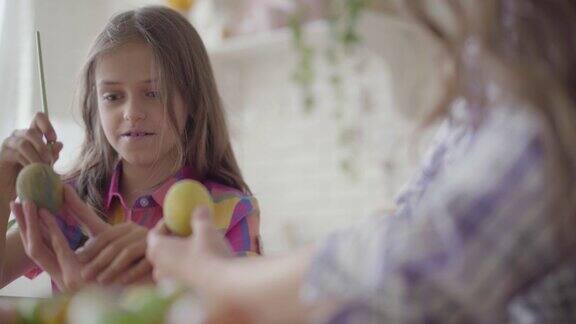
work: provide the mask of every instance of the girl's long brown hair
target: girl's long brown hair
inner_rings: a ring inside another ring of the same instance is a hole
[[[486,107],[492,99],[486,91],[471,91],[471,82],[475,82],[476,88],[486,81],[497,85],[503,94],[518,99],[517,103],[535,110],[542,119],[545,130],[544,139],[549,158],[548,190],[554,194],[555,201],[549,217],[561,217],[563,225],[559,230],[561,239],[571,239],[576,224],[576,1],[568,0],[399,0],[403,7],[411,16],[443,45],[453,64],[452,72],[448,77],[445,95],[427,121],[427,123],[447,114],[450,104],[455,97],[462,97]],[[453,23],[448,29],[446,22],[438,19],[439,15],[430,8],[440,4]],[[465,49],[474,42],[482,53],[471,63]],[[477,68],[470,72],[470,66],[475,64]]]
[[[104,218],[105,213],[104,206],[104,196],[108,187],[118,156],[105,137],[99,118],[95,80],[95,68],[99,58],[103,54],[129,42],[143,42],[149,46],[153,53],[158,75],[158,84],[161,88],[163,102],[172,130],[177,131],[175,116],[172,107],[173,95],[177,93],[181,96],[188,112],[187,121],[179,139],[177,149],[179,158],[173,167],[174,172],[185,165],[193,167],[200,178],[213,180],[238,189],[246,193],[251,193],[243,179],[232,149],[222,103],[216,85],[207,52],[199,35],[190,23],[179,13],[169,8],[158,6],[150,6],[117,14],[110,20],[96,39],[90,51],[81,75],[81,86],[79,96],[82,119],[85,129],[85,137],[81,150],[80,158],[66,178],[72,179],[80,196]]]

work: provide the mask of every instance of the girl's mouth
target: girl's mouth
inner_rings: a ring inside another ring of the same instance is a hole
[[[148,132],[140,131],[130,131],[128,132],[123,133],[120,135],[124,138],[141,138],[151,136],[156,134]]]
[[[138,131],[131,131],[122,134],[121,138],[127,141],[138,141],[147,139],[152,138],[152,136],[156,135],[156,134],[148,132]]]

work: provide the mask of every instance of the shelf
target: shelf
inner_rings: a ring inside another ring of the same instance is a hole
[[[227,40],[217,46],[208,46],[208,51],[212,61],[226,63],[226,62],[235,63],[257,60],[267,57],[289,54],[293,53],[293,47],[292,32],[287,26],[273,31],[250,35],[238,36]],[[398,19],[394,17],[375,12],[366,12],[363,16],[358,25],[358,31],[361,37],[364,41],[364,46],[376,53],[382,55],[385,45],[383,31],[388,30],[392,30],[391,27],[400,23]],[[326,21],[321,20],[309,23],[305,26],[307,43],[317,46],[324,46],[329,40],[329,27]]]
[[[257,59],[273,55],[284,54],[293,49],[292,31],[287,27],[276,30],[249,35],[236,36],[225,41],[220,45],[216,46],[208,46],[207,49],[212,60],[220,62],[238,62]],[[317,21],[308,24],[305,28],[307,39],[315,44],[326,39],[328,27],[326,21]]]

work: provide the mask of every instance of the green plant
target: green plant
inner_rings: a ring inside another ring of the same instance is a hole
[[[361,43],[361,38],[357,30],[359,19],[363,11],[367,9],[373,0],[327,0],[327,10],[326,17],[329,28],[329,43],[324,56],[330,64],[332,71],[329,80],[333,87],[334,91],[338,96],[342,96],[342,77],[338,70],[343,56],[352,54],[356,46]],[[298,56],[298,61],[292,78],[299,86],[303,95],[303,105],[307,113],[314,108],[316,101],[314,97],[312,87],[316,77],[313,62],[315,55],[314,47],[308,41],[303,26],[306,20],[307,6],[298,1],[297,9],[290,18],[290,27],[292,31],[294,47]]]
[[[363,42],[358,30],[359,21],[363,12],[368,9],[374,0],[326,0],[326,17],[329,39],[324,55],[329,67],[328,80],[334,96],[334,116],[339,125],[339,137],[337,142],[347,152],[340,162],[340,167],[343,172],[354,178],[358,177],[356,158],[358,151],[358,143],[360,130],[343,120],[344,111],[347,101],[343,77],[343,66],[354,54],[356,48]],[[309,43],[304,26],[306,19],[306,5],[299,1],[297,8],[290,20],[290,27],[292,31],[294,48],[298,57],[298,61],[293,74],[293,79],[299,87],[303,100],[302,105],[306,114],[310,114],[316,106],[317,102],[313,87],[315,82],[318,78],[313,63],[316,58],[316,49]],[[359,74],[362,67],[362,62],[355,62],[354,67]]]

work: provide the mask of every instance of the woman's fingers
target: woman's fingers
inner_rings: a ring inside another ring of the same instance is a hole
[[[65,205],[80,223],[81,223],[86,227],[89,232],[90,236],[95,236],[103,232],[111,226],[100,218],[89,206],[85,204],[77,194],[74,188],[68,185],[65,185],[64,190],[64,203]]]
[[[169,229],[168,229],[163,220],[160,220],[154,227],[152,230],[154,232],[160,235],[169,235],[170,233]]]
[[[209,209],[205,206],[200,206],[195,209],[192,213],[193,214],[190,219],[190,223],[194,231],[194,236],[201,240],[205,239],[206,237],[210,237],[217,232],[215,227],[212,222],[212,216]]]
[[[154,232],[149,232],[147,240],[147,245],[146,256],[153,265],[156,279],[159,274],[179,277],[181,272],[187,272],[187,269],[182,269],[184,264],[184,260],[190,261],[187,254],[189,250],[190,238],[171,237]]]

